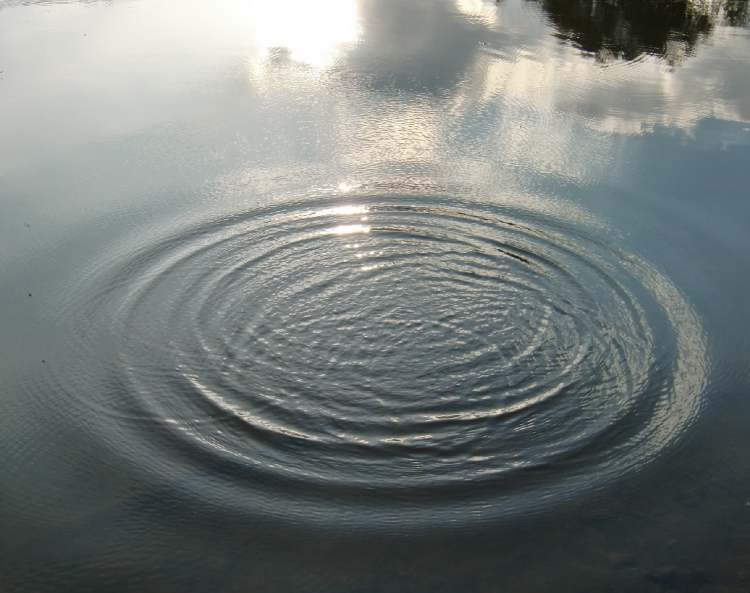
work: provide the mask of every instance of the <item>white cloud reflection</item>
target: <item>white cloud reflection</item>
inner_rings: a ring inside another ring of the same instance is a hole
[[[477,19],[487,24],[496,26],[499,22],[499,16],[500,12],[496,3],[485,0],[456,0],[456,6],[461,13],[470,18]]]

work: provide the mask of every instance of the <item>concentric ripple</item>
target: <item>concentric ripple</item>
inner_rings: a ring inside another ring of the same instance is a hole
[[[178,232],[100,265],[71,297],[64,318],[80,334],[70,349],[83,368],[67,391],[72,411],[107,434],[122,434],[133,451],[139,442],[150,443],[138,462],[221,478],[229,487],[287,497],[361,495],[387,509],[414,492],[434,494],[428,500],[451,506],[462,500],[476,500],[483,508],[522,509],[608,482],[646,465],[687,429],[699,411],[706,364],[699,322],[673,286],[648,265],[588,235],[583,229],[519,209],[481,206],[450,197],[371,195],[314,200],[261,209]]]

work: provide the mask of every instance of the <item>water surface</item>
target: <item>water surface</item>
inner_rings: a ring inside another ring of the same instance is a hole
[[[0,587],[5,591],[748,591],[750,582],[750,463],[747,456],[749,206],[746,199],[750,152],[750,37],[747,2],[592,2],[584,0],[253,2],[132,2],[6,2],[0,5],[0,438],[6,464],[0,483]]]

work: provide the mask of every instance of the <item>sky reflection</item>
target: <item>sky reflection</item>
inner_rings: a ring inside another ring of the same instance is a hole
[[[0,15],[2,161],[0,169],[12,187],[30,186],[10,173],[46,169],[64,187],[82,183],[67,174],[72,161],[88,164],[132,193],[174,182],[253,179],[299,168],[319,170],[326,185],[361,181],[384,170],[430,177],[435,175],[534,188],[544,176],[584,183],[606,175],[620,138],[651,133],[660,126],[690,131],[705,119],[750,123],[750,81],[744,64],[750,45],[747,27],[737,27],[747,3],[739,3],[732,17],[712,18],[704,33],[712,42],[697,44],[677,62],[644,41],[625,2],[613,4],[633,25],[599,37],[631,35],[626,42],[642,52],[636,61],[611,60],[605,68],[584,47],[586,27],[610,26],[610,17],[586,12],[583,0],[554,3],[508,0],[498,3],[479,0],[441,1],[426,5],[390,0],[323,1],[315,4],[223,1],[216,4],[145,2],[5,6]],[[149,174],[138,180],[117,164],[124,150],[133,166]],[[665,43],[681,37],[674,24],[667,23]],[[717,3],[709,14],[729,14],[726,3]]]

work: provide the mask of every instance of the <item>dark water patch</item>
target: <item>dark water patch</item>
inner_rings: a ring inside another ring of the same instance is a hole
[[[746,0],[733,0],[717,2],[704,2],[689,0],[618,0],[603,2],[592,0],[541,0],[540,4],[557,29],[560,37],[571,42],[604,63],[620,60],[635,61],[648,54],[659,56],[674,64],[686,55],[691,54],[699,43],[708,39],[716,25],[745,26],[748,22],[748,4]]]

